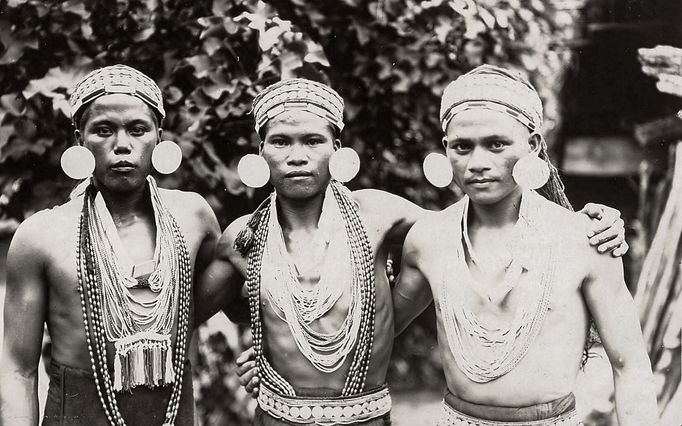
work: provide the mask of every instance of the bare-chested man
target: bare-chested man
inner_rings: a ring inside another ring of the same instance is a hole
[[[402,239],[407,230],[426,211],[400,197],[378,190],[349,191],[330,176],[330,159],[341,146],[339,137],[343,124],[343,101],[337,93],[325,85],[301,79],[291,79],[270,86],[253,101],[256,126],[261,138],[260,153],[267,165],[275,192],[254,214],[238,219],[225,230],[217,250],[218,258],[207,271],[209,275],[231,282],[246,277],[251,307],[251,320],[256,360],[243,364],[243,384],[257,371],[260,381],[256,419],[257,425],[318,424],[343,424],[382,425],[389,423],[390,399],[385,385],[386,373],[394,339],[394,310],[390,288],[385,272],[388,241]]]
[[[532,85],[507,70],[484,65],[456,80],[444,91],[440,117],[445,132],[444,145],[458,185],[467,197],[447,209],[417,222],[408,233],[403,250],[402,270],[394,294],[396,327],[399,332],[435,298],[439,345],[448,387],[440,424],[511,425],[578,425],[573,390],[591,317],[595,322],[614,371],[617,413],[620,426],[654,425],[658,417],[650,367],[633,302],[624,281],[622,262],[617,258],[597,254],[583,237],[589,221],[559,205],[566,201],[554,171],[543,188],[546,198],[534,191],[546,182],[549,163],[541,134],[542,104]]]
[[[199,275],[210,259],[220,231],[214,214],[204,199],[195,193],[158,189],[151,175],[153,151],[161,139],[164,112],[160,89],[151,79],[133,68],[117,65],[96,70],[81,80],[70,100],[76,141],[92,153],[65,163],[74,173],[94,156],[94,170],[85,193],[58,207],[36,213],[21,224],[12,241],[7,260],[7,283],[4,313],[4,338],[0,382],[0,423],[7,426],[38,425],[37,374],[44,324],[48,326],[52,342],[49,389],[43,425],[150,425],[157,424],[194,425],[191,372],[185,354],[193,324],[192,274]]]

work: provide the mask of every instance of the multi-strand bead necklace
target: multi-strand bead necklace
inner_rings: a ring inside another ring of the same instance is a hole
[[[130,289],[116,272],[112,278],[110,267],[116,267],[115,257],[107,259],[113,264],[106,264],[102,257],[105,253],[111,255],[111,247],[107,235],[98,232],[98,217],[95,206],[96,188],[92,184],[86,190],[78,230],[77,262],[78,284],[88,350],[99,397],[110,425],[124,426],[125,422],[118,407],[115,392],[121,389],[121,382],[126,383],[128,390],[138,384],[144,384],[150,387],[174,383],[166,412],[164,426],[173,425],[178,411],[182,387],[182,379],[189,322],[191,289],[191,264],[185,240],[177,223],[162,201],[153,178],[149,177],[148,182],[157,223],[157,233],[169,233],[158,240],[167,242],[160,249],[160,259],[166,259],[156,267],[161,270],[152,275],[171,288],[158,287],[158,307],[152,302],[141,303],[151,308],[151,312],[146,314],[141,311],[134,315],[130,306],[137,299],[130,294]],[[116,346],[114,378],[108,370],[106,344],[112,341]],[[177,316],[177,331],[174,355],[170,343],[170,332]],[[172,274],[170,279],[164,278],[165,274]],[[168,265],[170,260],[175,266]]]
[[[555,275],[556,261],[552,248],[538,247],[539,230],[535,229],[542,214],[541,196],[533,192],[523,194],[519,219],[513,234],[522,239],[512,242],[513,254],[502,281],[499,285],[503,287],[501,294],[493,296],[476,288],[481,284],[474,281],[466,261],[465,246],[461,239],[469,240],[464,234],[468,199],[463,200],[457,209],[453,210],[453,222],[457,224],[455,235],[459,240],[456,246],[457,257],[450,265],[440,282],[439,299],[440,311],[450,350],[459,368],[473,381],[480,383],[488,382],[508,373],[520,362],[539,333],[548,307]],[[496,306],[512,288],[516,288],[520,296],[512,319],[507,324],[491,323],[479,317],[469,305],[463,296],[472,290]]]
[[[287,309],[297,310],[288,314],[295,316],[296,323],[293,328],[298,332],[292,333],[299,346],[311,348],[311,340],[323,347],[332,340],[334,345],[345,346],[352,339],[354,343],[353,357],[342,392],[343,397],[363,392],[369,365],[373,340],[376,302],[373,254],[366,231],[358,215],[356,203],[352,198],[349,190],[339,183],[332,180],[330,191],[337,205],[344,225],[352,270],[351,295],[350,307],[346,317],[356,315],[355,323],[358,327],[353,327],[353,336],[349,335],[351,322],[348,317],[341,326],[348,328],[337,333],[334,340],[322,336],[317,336],[301,316],[300,311],[306,310],[295,301],[300,299],[289,300]],[[277,212],[269,206],[275,199],[259,207],[253,220],[255,231],[248,253],[247,284],[249,295],[254,349],[260,377],[265,385],[283,395],[296,396],[294,389],[270,364],[264,354],[263,343],[263,329],[261,307],[261,276],[270,227],[270,215]],[[319,366],[329,360],[331,365],[327,370],[340,366],[339,362],[332,357],[323,361],[318,354],[313,354],[307,348],[303,354],[314,359],[314,365]],[[283,286],[287,283],[279,283]]]

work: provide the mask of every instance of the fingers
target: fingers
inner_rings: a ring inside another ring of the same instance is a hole
[[[611,252],[612,257],[620,257],[627,253],[629,249],[629,245],[625,240],[621,245]]]
[[[240,382],[242,381],[242,377],[244,376],[249,372],[256,369],[256,362],[254,361],[248,361],[240,365],[238,365],[235,369],[235,373],[239,376],[240,380]],[[242,386],[244,386],[246,382],[248,382],[248,378],[243,381]]]
[[[250,360],[255,360],[255,353],[253,347],[249,347],[249,348],[240,354],[236,361],[237,366],[239,366]]]
[[[594,246],[598,246],[598,251],[602,253],[613,250],[614,248],[618,247],[625,242],[625,237],[624,222],[622,219],[618,219],[612,226],[596,234],[589,239],[590,244]]]
[[[603,210],[601,206],[597,204],[593,203],[587,203],[579,212],[585,214],[592,219],[601,219]]]

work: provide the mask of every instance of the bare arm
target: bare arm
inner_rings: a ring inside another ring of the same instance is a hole
[[[622,261],[608,256],[601,256],[591,252],[593,268],[582,289],[586,302],[595,321],[614,374],[617,415],[621,426],[656,425],[658,419],[657,406],[650,363],[644,343],[636,310],[631,296],[624,282]]]
[[[244,283],[244,277],[234,263],[241,256],[234,250],[233,245],[241,222],[239,218],[227,228],[218,241],[212,254],[210,262],[198,277],[195,293],[196,301],[196,325],[199,325],[221,310],[229,306],[229,311],[238,311],[246,301],[238,296]],[[232,315],[228,315],[232,319]]]
[[[7,258],[7,277],[4,307],[4,335],[0,368],[0,425],[38,425],[38,416],[37,371],[40,358],[43,332],[47,309],[47,284],[44,274],[44,260],[40,250],[40,234],[47,229],[37,229],[36,219],[31,218],[18,229],[11,243]]]
[[[419,268],[419,260],[420,252],[418,246],[419,231],[420,226],[416,224],[407,235],[403,248],[401,264],[401,271],[398,277],[396,285],[392,292],[395,322],[395,335],[402,333],[409,324],[427,308],[433,299],[432,293],[428,282],[426,278]]]

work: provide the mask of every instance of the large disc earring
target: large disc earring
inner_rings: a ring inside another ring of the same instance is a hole
[[[329,162],[329,171],[332,178],[337,181],[344,183],[353,179],[359,171],[360,167],[360,159],[356,151],[348,147],[344,147],[335,151],[332,155]]]
[[[270,179],[270,170],[268,165],[264,158],[260,155],[254,154],[248,154],[241,158],[238,164],[237,170],[240,180],[247,186],[253,188],[259,188],[267,184]]]
[[[448,186],[451,182],[453,178],[453,171],[450,162],[446,156],[442,154],[433,152],[426,156],[423,162],[423,171],[426,178],[430,183],[436,187],[441,188]]]
[[[83,146],[78,145],[76,146],[72,146],[63,152],[60,160],[60,164],[62,169],[66,175],[73,179],[78,180],[85,179],[93,174],[95,167],[95,159],[91,151]]]
[[[529,190],[535,190],[545,185],[549,179],[550,173],[547,162],[539,158],[537,154],[531,153],[517,161],[512,170],[512,176],[516,183],[524,189]]]
[[[162,174],[170,174],[176,171],[180,166],[182,159],[182,152],[179,146],[173,141],[165,140],[156,145],[152,153],[152,164],[155,170]]]

